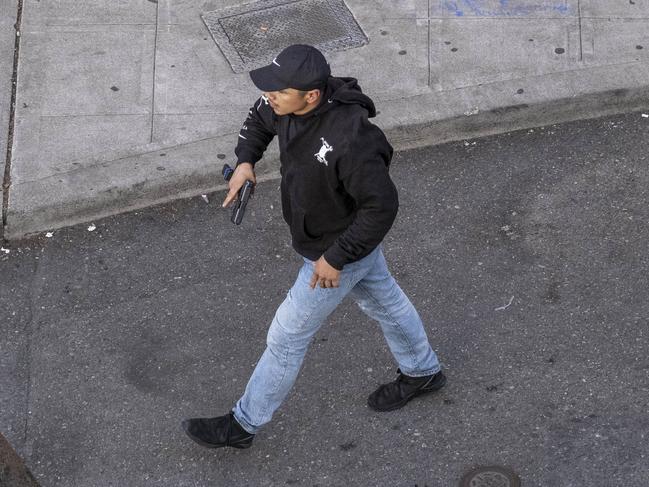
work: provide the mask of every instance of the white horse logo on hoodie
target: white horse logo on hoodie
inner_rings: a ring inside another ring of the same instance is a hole
[[[326,159],[326,154],[331,151],[333,150],[333,146],[330,145],[325,139],[321,137],[322,144],[323,144],[318,153],[314,154],[314,155],[320,163],[322,163],[326,166],[328,166],[328,162]]]

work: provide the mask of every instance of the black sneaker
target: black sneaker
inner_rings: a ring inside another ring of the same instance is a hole
[[[202,446],[209,448],[231,447],[241,449],[249,448],[255,435],[247,432],[236,420],[232,412],[227,415],[213,418],[194,418],[182,421],[182,426],[188,436],[194,441]]]
[[[382,385],[368,397],[368,404],[371,409],[378,411],[389,411],[401,408],[414,397],[441,389],[446,384],[446,378],[442,371],[432,375],[421,377],[411,377],[401,373],[400,369],[397,369],[398,376],[395,381]]]

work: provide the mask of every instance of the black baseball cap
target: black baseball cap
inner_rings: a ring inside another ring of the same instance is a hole
[[[250,76],[256,87],[263,91],[277,91],[288,88],[292,88],[305,91],[323,87],[331,73],[330,67],[322,53],[314,47],[309,45],[296,44],[288,47],[278,54],[269,65],[251,71]]]

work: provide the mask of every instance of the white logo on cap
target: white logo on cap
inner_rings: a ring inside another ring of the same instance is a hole
[[[276,58],[274,58],[272,62],[274,64],[278,66],[279,67],[281,67],[280,64],[277,63]]]

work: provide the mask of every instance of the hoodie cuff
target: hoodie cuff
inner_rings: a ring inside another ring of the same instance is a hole
[[[331,247],[324,252],[323,256],[327,263],[339,271],[342,271],[344,265],[350,262],[349,258],[346,254],[337,244],[333,244]]]
[[[237,157],[237,166],[242,163],[244,162],[248,162],[252,164],[254,166],[259,159],[261,159],[252,152],[246,151],[241,151]]]

